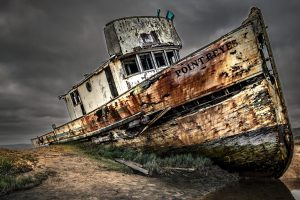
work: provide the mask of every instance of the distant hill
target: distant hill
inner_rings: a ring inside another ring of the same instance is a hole
[[[31,144],[12,144],[8,145],[0,145],[0,148],[12,149],[17,150],[29,149],[33,147]]]

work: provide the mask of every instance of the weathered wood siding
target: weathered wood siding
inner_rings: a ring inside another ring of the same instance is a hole
[[[229,99],[212,106],[207,107],[193,113],[175,119],[163,124],[148,129],[146,133],[130,140],[118,140],[115,144],[118,146],[128,146],[138,148],[149,148],[153,149],[176,148],[195,145],[236,135],[246,132],[256,130],[265,127],[271,127],[277,125],[276,110],[276,104],[273,104],[267,81],[263,80],[263,81],[249,85],[243,90]]]

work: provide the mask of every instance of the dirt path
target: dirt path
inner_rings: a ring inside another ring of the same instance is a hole
[[[1,199],[90,199],[177,199],[198,199],[202,197],[206,194],[219,188],[227,184],[220,179],[221,174],[214,177],[209,176],[194,180],[180,181],[147,177],[133,174],[128,174],[115,171],[109,170],[105,164],[99,161],[86,157],[75,151],[68,151],[61,147],[49,147],[36,150],[33,154],[38,158],[38,163],[34,171],[41,171],[46,170],[55,172],[46,181],[39,186],[28,190],[15,192],[2,197]]]

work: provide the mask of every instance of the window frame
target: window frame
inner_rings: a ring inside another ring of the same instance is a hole
[[[166,57],[167,60],[169,65],[167,66],[170,66],[178,61],[180,59],[177,59],[176,50],[172,49],[173,50],[164,50]],[[174,62],[172,63],[170,63],[168,56],[167,52],[168,54],[168,52],[172,52],[174,57]]]
[[[78,89],[73,90],[71,93],[70,91],[70,95],[73,105],[73,106],[77,106],[77,105],[82,103],[80,95],[78,91]]]
[[[154,60],[152,55],[152,51],[148,52],[146,52],[138,54],[137,55],[141,71],[142,72],[152,71],[156,69],[156,64]],[[144,70],[141,60],[141,57],[139,57],[144,55],[149,55],[150,59],[151,59],[151,63],[153,67],[151,70],[151,68],[146,70]]]
[[[137,56],[138,55],[132,55],[126,58],[121,61],[122,62],[122,66],[125,73],[126,77],[130,77],[138,74],[142,72],[141,68],[139,64],[139,62]],[[137,64],[138,72],[133,73],[129,74],[127,73],[125,63],[124,61],[127,61],[125,60],[131,57],[133,57],[135,61],[136,66]]]
[[[153,57],[153,59],[155,63],[156,69],[166,68],[166,67],[170,66],[167,60],[165,51],[163,50],[161,51],[157,51],[151,52]],[[165,66],[160,66],[159,68],[158,63],[156,59],[155,54],[158,54],[161,53],[163,57],[165,64]]]
[[[122,66],[122,68],[124,72],[125,78],[127,78],[138,75],[145,72],[149,72],[151,71],[163,69],[170,66],[175,63],[180,59],[179,57],[179,53],[177,49],[170,49],[164,50],[166,49],[159,49],[161,50],[148,51],[139,53],[132,55],[129,56],[121,60]],[[127,74],[125,63],[127,58],[134,58],[136,64],[138,69],[138,72],[130,74]],[[151,61],[152,66],[153,64],[153,68],[151,69],[144,70],[141,60],[141,57],[139,56],[145,55],[149,54]],[[158,67],[158,64],[154,55],[158,53],[162,53],[164,60],[166,65],[164,66]],[[169,52],[171,52],[173,53],[174,61],[173,63],[170,63],[167,53]]]
[[[145,42],[146,44],[149,43],[153,43],[154,41],[154,39],[152,35],[151,34],[144,33],[140,34],[140,36],[141,38],[144,44]]]

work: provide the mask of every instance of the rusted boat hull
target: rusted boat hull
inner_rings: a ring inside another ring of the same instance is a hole
[[[96,143],[108,143],[117,146],[158,152],[173,153],[187,151],[207,156],[225,168],[249,176],[259,176],[280,177],[289,165],[293,152],[293,139],[288,119],[287,111],[284,101],[271,49],[259,9],[253,9],[248,18],[241,26],[210,44],[187,56],[168,68],[159,72],[106,104],[85,115],[59,127],[55,127],[54,130],[42,136],[32,139],[32,143],[36,146],[47,144],[63,143],[76,140],[89,139]],[[112,61],[112,65],[121,61]]]
[[[293,144],[291,140],[292,133],[287,123],[282,123],[277,121],[280,117],[276,111],[279,105],[276,105],[275,99],[272,95],[272,89],[265,80],[261,80],[243,88],[233,96],[226,99],[218,103],[211,102],[212,106],[198,109],[196,105],[187,114],[171,117],[168,116],[168,121],[161,123],[165,119],[162,119],[142,134],[130,139],[120,139],[112,144],[121,147],[133,148],[150,151],[155,151],[168,154],[169,153],[191,152],[197,154],[206,156],[210,158],[221,166],[232,171],[238,172],[242,175],[249,176],[281,177],[289,163],[293,149]]]
[[[279,178],[283,174],[288,161],[286,153],[289,150],[287,146],[280,146],[279,139],[280,135],[285,135],[286,133],[280,132],[282,129],[288,131],[287,125],[279,125],[272,127],[266,127],[251,131],[239,134],[239,135],[213,141],[205,143],[196,147],[196,151],[209,157],[221,166],[234,172],[239,172],[240,175],[245,176],[249,176],[274,177]]]

